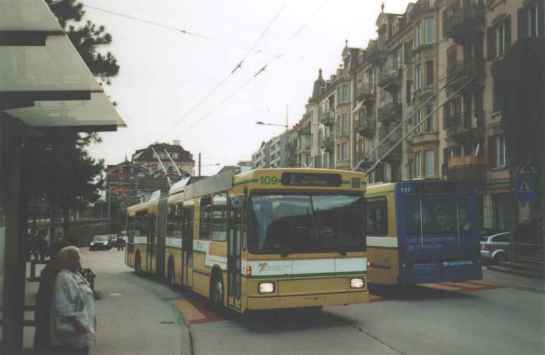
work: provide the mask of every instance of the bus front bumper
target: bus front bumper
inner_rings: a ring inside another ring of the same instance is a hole
[[[478,280],[482,279],[482,273],[480,260],[461,260],[459,261],[448,261],[429,263],[421,263],[413,264],[409,266],[400,268],[399,283],[404,284],[434,283],[447,282],[458,282],[472,280]]]
[[[366,289],[361,291],[355,291],[336,293],[313,294],[301,295],[286,295],[264,296],[249,296],[247,300],[247,310],[253,310],[283,309],[290,308],[295,308],[312,307],[334,305],[343,305],[363,303],[368,303],[370,299],[369,293]]]

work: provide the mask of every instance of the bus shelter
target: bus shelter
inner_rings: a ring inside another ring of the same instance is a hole
[[[21,178],[22,146],[45,128],[73,127],[81,131],[114,131],[125,125],[122,119],[97,82],[44,0],[1,0],[0,5],[0,91],[0,353],[17,354],[23,350],[23,329],[25,325],[24,312],[26,264],[25,257],[24,207],[21,197]]]

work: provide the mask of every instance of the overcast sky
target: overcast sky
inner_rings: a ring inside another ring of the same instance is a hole
[[[109,48],[118,58],[122,70],[107,89],[129,127],[103,134],[103,143],[92,147],[92,154],[110,164],[118,163],[138,149],[155,142],[170,142],[177,138],[186,150],[203,155],[203,174],[214,174],[218,168],[208,164],[234,164],[240,160],[249,160],[262,141],[282,132],[283,128],[255,125],[258,120],[281,124],[285,122],[287,105],[290,128],[301,118],[319,68],[323,69],[326,80],[341,62],[341,52],[347,39],[350,47],[364,47],[376,34],[375,22],[380,10],[381,0],[231,0],[227,1],[209,0],[82,0],[83,4],[181,29],[207,37],[193,36],[89,8],[86,17],[98,24],[104,24],[113,37],[113,43]],[[409,0],[385,0],[385,12],[404,12]],[[242,67],[231,75],[231,71],[244,59]],[[253,76],[266,65],[266,69],[258,77]],[[207,100],[203,100],[216,86],[216,90]]]

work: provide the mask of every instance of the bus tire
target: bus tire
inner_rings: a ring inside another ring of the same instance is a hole
[[[507,255],[503,252],[498,252],[494,257],[494,263],[496,264],[500,264],[506,262],[508,258],[507,259]]]
[[[140,276],[142,273],[141,264],[141,260],[140,253],[137,251],[135,255],[135,264],[134,269],[135,267],[135,273]]]
[[[224,311],[224,292],[223,281],[221,276],[221,272],[217,269],[213,271],[213,276],[211,280],[210,289],[210,300],[212,308],[219,314],[222,314]]]

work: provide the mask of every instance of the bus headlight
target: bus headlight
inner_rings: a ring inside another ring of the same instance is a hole
[[[350,287],[356,289],[364,288],[365,284],[365,281],[361,278],[354,278],[350,280]]]
[[[258,284],[258,291],[261,295],[262,294],[274,293],[275,289],[275,284],[271,282],[263,282]]]

